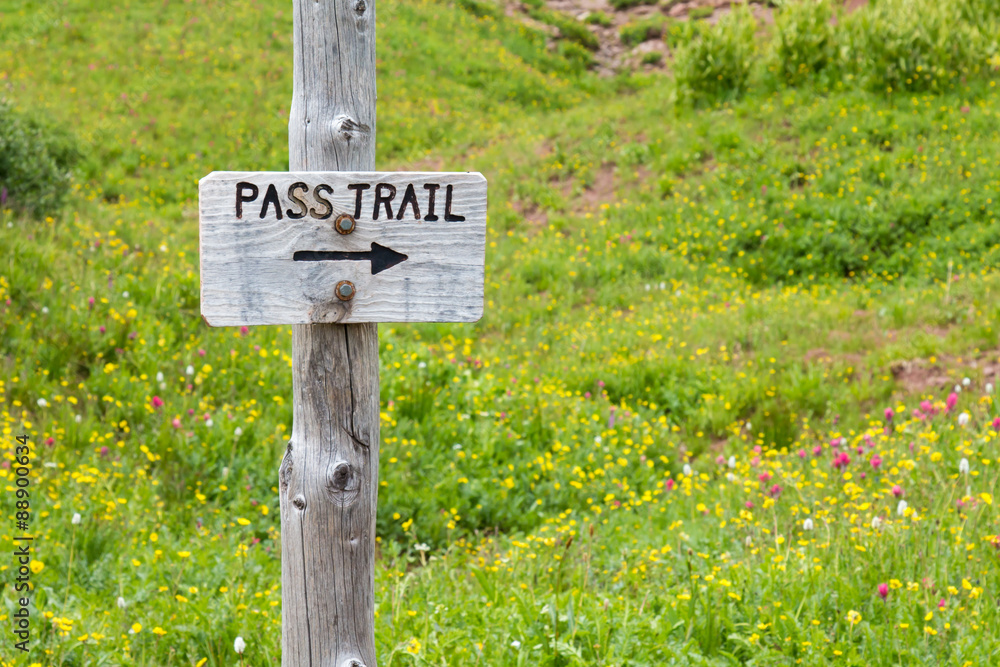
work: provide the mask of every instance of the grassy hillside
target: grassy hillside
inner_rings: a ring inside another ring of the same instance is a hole
[[[486,315],[475,325],[381,325],[382,428],[376,635],[380,665],[992,664],[999,649],[996,489],[997,277],[1000,138],[994,65],[937,72],[933,84],[891,92],[850,77],[818,75],[789,87],[761,59],[738,100],[692,100],[667,76],[595,77],[568,23],[557,41],[484,0],[379,1],[379,168],[479,169],[490,181]],[[280,665],[280,541],[275,475],[291,423],[290,328],[208,329],[198,316],[197,179],[215,169],[285,169],[291,84],[290,3],[125,3],[111,10],[85,0],[38,8],[0,1],[0,91],[16,108],[74,135],[83,157],[64,211],[36,220],[12,202],[0,212],[0,291],[4,494],[1,542],[13,551],[17,433],[31,436],[33,647],[27,659],[3,643],[0,665],[232,665],[234,637],[246,638],[245,664]],[[0,562],[7,624],[13,611],[14,567]],[[851,20],[888,21],[880,4]]]

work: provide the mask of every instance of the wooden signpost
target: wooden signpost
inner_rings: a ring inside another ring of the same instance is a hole
[[[486,180],[478,173],[214,172],[203,179],[200,186],[202,314],[212,326],[327,323],[443,321],[476,321],[482,316],[486,217]]]
[[[202,315],[211,326],[293,324],[293,430],[279,472],[282,542],[282,667],[376,667],[374,636],[374,555],[379,436],[379,374],[377,322],[474,321],[482,315],[485,259],[486,181],[479,173],[375,173],[375,9],[373,0],[294,0],[294,88],[289,124],[290,172],[214,172],[200,181]]]

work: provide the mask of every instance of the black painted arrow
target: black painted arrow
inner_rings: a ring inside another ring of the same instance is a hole
[[[293,261],[370,261],[372,275],[382,272],[406,260],[408,256],[376,243],[372,242],[370,251],[362,252],[332,251],[296,251],[293,255]]]

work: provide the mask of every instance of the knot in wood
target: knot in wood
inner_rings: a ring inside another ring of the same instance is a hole
[[[367,667],[361,661],[354,659],[350,659],[342,663],[341,667]]]
[[[364,0],[358,0],[354,7],[355,11],[359,16],[363,15],[367,8],[367,6]]]
[[[352,469],[349,463],[344,462],[340,462],[334,468],[331,480],[334,487],[335,488],[342,491],[347,489],[352,479]]]
[[[306,507],[306,503],[304,497],[301,495],[297,495],[292,501],[293,506],[298,510],[303,511]]]
[[[339,461],[330,468],[327,473],[326,490],[331,500],[337,505],[346,506],[355,502],[359,498],[361,483],[361,477],[358,470],[347,461]]]
[[[357,136],[370,134],[371,129],[368,125],[361,123],[346,115],[339,115],[333,122],[334,133],[336,138],[346,143]]]

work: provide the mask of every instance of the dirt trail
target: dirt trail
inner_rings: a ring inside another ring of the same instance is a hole
[[[659,15],[679,21],[700,20],[713,23],[730,10],[731,6],[741,4],[738,0],[660,0],[651,4],[642,4],[622,10],[614,9],[609,0],[547,0],[546,5],[549,9],[561,12],[586,24],[591,32],[598,38],[599,48],[594,54],[598,73],[611,74],[621,69],[631,67],[664,68],[669,66],[670,48],[662,37],[653,37],[633,46],[623,43],[620,34],[622,27]],[[749,7],[760,24],[765,26],[773,23],[774,10],[768,0],[751,0]],[[850,12],[867,4],[869,0],[842,0],[844,8]],[[658,63],[643,61],[648,53],[659,53],[662,57]],[[596,13],[603,15],[609,25],[604,25],[590,21]],[[526,9],[515,2],[507,7],[511,10]]]

